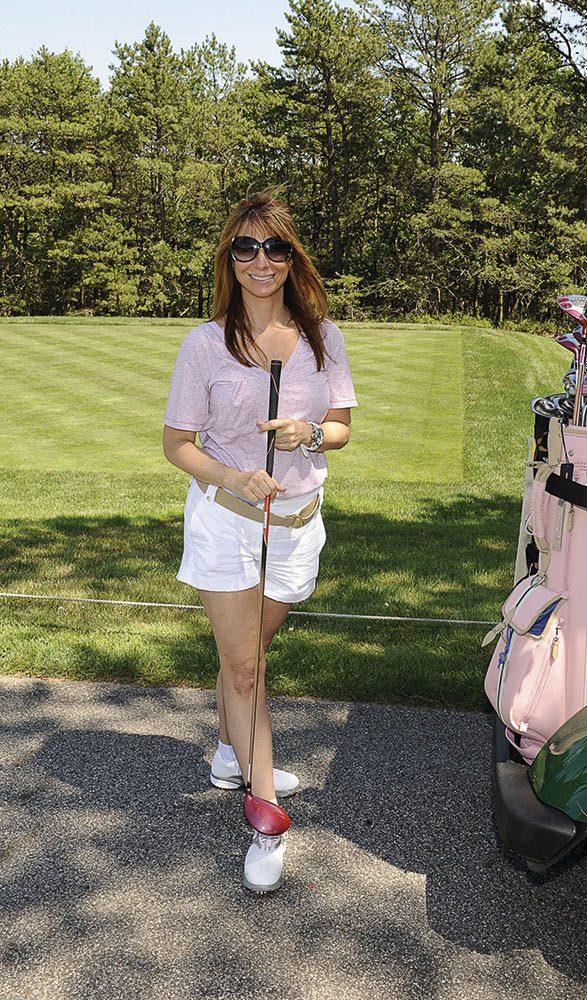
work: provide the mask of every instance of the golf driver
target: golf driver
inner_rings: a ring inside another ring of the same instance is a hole
[[[260,572],[258,630],[251,719],[248,768],[243,807],[245,817],[252,828],[260,833],[271,836],[281,835],[290,827],[291,818],[284,808],[270,801],[252,794],[252,785],[260,655],[261,655],[263,611],[270,512],[270,495],[265,497],[263,533]],[[282,361],[272,359],[268,420],[276,419],[277,415]],[[268,431],[268,440],[266,460],[266,471],[271,477],[273,473],[276,429]]]
[[[557,305],[564,311],[578,321],[581,327],[580,337],[584,340],[585,330],[587,323],[586,313],[587,301],[587,295],[574,294],[557,296]],[[576,326],[573,332],[577,337],[580,334]]]

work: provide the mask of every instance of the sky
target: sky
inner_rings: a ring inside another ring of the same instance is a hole
[[[30,57],[43,44],[52,51],[62,51],[66,48],[81,54],[106,87],[109,80],[109,65],[113,60],[112,51],[115,41],[132,42],[140,40],[148,23],[152,20],[168,34],[175,49],[187,48],[214,32],[220,41],[235,46],[238,60],[261,59],[276,65],[281,64],[281,53],[276,43],[276,27],[287,28],[284,12],[290,9],[287,0],[168,0],[156,3],[149,0],[42,0],[0,0],[0,58]]]

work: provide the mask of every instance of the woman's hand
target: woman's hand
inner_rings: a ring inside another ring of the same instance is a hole
[[[302,444],[311,445],[312,427],[308,421],[289,418],[278,418],[270,421],[257,420],[257,426],[260,433],[276,429],[275,448],[278,450],[293,451]]]
[[[270,495],[273,501],[276,496],[277,492],[282,492],[287,489],[263,469],[248,471],[231,470],[232,474],[229,483],[228,488],[243,498],[253,502],[264,501],[266,496]]]

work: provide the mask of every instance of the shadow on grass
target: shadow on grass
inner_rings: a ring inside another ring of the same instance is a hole
[[[481,618],[499,608],[512,571],[519,520],[519,504],[506,495],[483,498],[461,492],[449,500],[425,499],[418,501],[413,518],[386,517],[376,512],[357,514],[329,508],[323,513],[328,537],[322,553],[317,590],[301,607],[345,612]],[[0,548],[3,588],[9,590],[25,588],[32,592],[41,583],[51,586],[56,593],[91,596],[170,601],[197,603],[197,592],[174,582],[181,555],[183,528],[181,518],[149,519],[118,517],[59,517],[30,523],[24,520],[5,522]],[[154,583],[159,588],[153,598]]]
[[[482,498],[461,493],[450,500],[422,499],[412,519],[388,518],[376,513],[362,514],[324,511],[328,538],[322,553],[318,586],[311,599],[293,607],[292,611],[326,611],[418,617],[495,620],[510,583],[519,512],[509,496]],[[277,693],[356,700],[413,702],[481,709],[484,704],[482,681],[488,653],[479,646],[486,627],[358,621],[290,615],[275,639],[269,654],[268,689]],[[0,607],[6,624],[0,662],[5,673],[209,686],[215,683],[217,656],[208,620],[203,613],[52,602],[4,601]],[[199,604],[197,591],[174,582],[181,554],[177,541],[183,537],[181,519],[60,518],[40,523],[10,522],[2,540],[3,588],[9,591]]]

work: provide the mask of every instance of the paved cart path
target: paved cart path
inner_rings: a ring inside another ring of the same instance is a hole
[[[587,997],[587,859],[567,861],[557,878],[533,879],[497,845],[491,823],[489,793],[489,719],[478,714],[284,698],[271,699],[277,764],[298,772],[304,790],[286,803],[294,821],[287,848],[285,886],[272,896],[257,898],[242,886],[242,863],[251,837],[242,817],[242,793],[214,790],[207,777],[217,735],[213,692],[111,684],[0,678],[0,1000],[181,1000],[234,998],[304,1000],[382,1000],[403,998],[543,1000]]]

